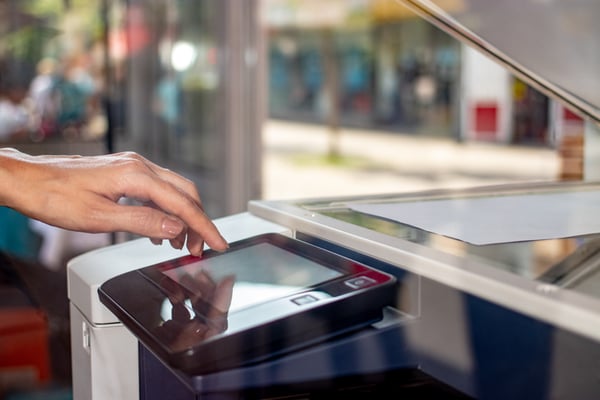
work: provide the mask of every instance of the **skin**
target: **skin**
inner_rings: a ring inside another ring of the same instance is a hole
[[[63,229],[92,233],[126,232],[150,238],[154,244],[161,244],[163,240],[169,240],[173,248],[181,249],[185,244],[192,255],[201,255],[205,243],[214,250],[223,251],[229,246],[214,224],[204,212],[198,191],[191,181],[167,169],[160,167],[134,152],[127,152],[96,156],[57,156],[53,155],[33,156],[8,148],[0,148],[0,206],[7,206],[29,217]]]

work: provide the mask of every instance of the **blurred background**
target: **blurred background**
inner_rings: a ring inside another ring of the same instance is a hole
[[[587,180],[583,119],[512,75],[509,71],[431,25],[394,0],[0,0],[0,145],[35,154],[70,154],[91,155],[130,150],[185,175],[198,185],[207,213],[214,218],[245,211],[248,199],[293,199],[410,191],[532,181]],[[0,395],[7,399],[70,398],[70,363],[65,265],[72,256],[133,237],[126,234],[94,235],[65,231],[33,221],[7,208],[0,208],[0,249],[4,254],[0,273],[0,389]]]

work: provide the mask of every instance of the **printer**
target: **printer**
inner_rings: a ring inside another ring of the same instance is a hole
[[[595,172],[586,170],[585,181],[531,183],[378,195],[276,201],[252,200],[246,211],[214,220],[226,240],[233,242],[271,232],[284,235],[394,276],[398,283],[397,296],[381,310],[381,318],[365,326],[252,363],[196,374],[182,372],[157,355],[99,300],[98,290],[104,283],[124,273],[184,256],[184,252],[138,239],[112,245],[80,255],[68,263],[74,399],[128,399],[351,398],[384,398],[417,397],[499,399],[595,399],[600,391],[597,369],[600,358],[600,212],[600,183],[594,182]],[[433,23],[491,57],[583,118],[585,142],[593,145],[600,136],[600,48],[595,41],[600,35],[600,28],[593,18],[600,15],[600,3],[592,1],[561,2],[528,0],[516,2],[479,1],[405,0],[405,4]],[[586,165],[594,165],[594,153],[586,147]]]

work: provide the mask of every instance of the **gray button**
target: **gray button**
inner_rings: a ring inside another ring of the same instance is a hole
[[[371,278],[365,276],[362,276],[358,277],[352,278],[344,282],[347,285],[354,289],[358,289],[374,285],[377,282]]]
[[[317,298],[309,294],[307,294],[300,296],[290,300],[298,305],[302,305],[314,302],[318,300]]]

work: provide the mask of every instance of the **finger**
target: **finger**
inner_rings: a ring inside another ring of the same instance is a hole
[[[149,240],[150,240],[152,244],[157,245],[162,245],[163,240],[159,238],[149,238]]]
[[[185,287],[190,291],[190,296],[192,301],[197,300],[204,298],[206,301],[210,301],[210,297],[212,296],[212,292],[214,285],[210,285],[210,281],[206,280],[198,279],[198,275],[194,275],[184,274],[180,279],[181,284]]]
[[[193,276],[195,280],[205,295],[209,300],[212,299],[216,284],[209,274],[203,271],[200,271]]]
[[[194,230],[188,230],[187,235],[187,248],[190,253],[198,256],[203,253],[204,245],[204,241],[203,236]]]
[[[188,247],[191,253],[196,255],[201,254],[204,240],[212,248],[219,251],[223,251],[228,247],[227,243],[211,220],[206,215],[196,199],[185,192],[174,186],[170,182],[162,180],[147,182],[151,177],[146,175],[135,180],[131,186],[128,186],[125,195],[140,200],[153,202],[156,206],[168,214],[179,218],[188,228],[188,236],[192,236],[192,240]],[[201,240],[197,237],[194,235],[199,235]]]
[[[184,229],[176,238],[172,239],[169,240],[171,246],[174,248],[179,250],[182,249],[185,243],[186,239],[186,230]]]
[[[193,303],[202,300],[206,302],[211,302],[215,286],[214,282],[203,273],[194,274],[194,276],[186,275],[187,287],[193,291],[190,296]]]
[[[146,159],[147,164],[151,170],[155,173],[162,179],[172,184],[177,188],[182,191],[197,203],[197,207],[204,213],[200,196],[194,183],[190,180],[168,169],[159,166],[147,160]],[[197,255],[201,255],[204,247],[204,238],[200,232],[192,229],[188,232],[187,243],[188,251],[192,254]],[[216,248],[216,250],[224,250],[223,248]],[[228,247],[226,244],[225,250]]]
[[[185,224],[179,219],[154,208],[141,205],[126,205],[109,202],[107,206],[98,210],[97,222],[103,221],[101,231],[122,231],[151,238],[151,241],[156,244],[165,239],[171,240],[179,237],[183,233],[185,236]]]
[[[229,309],[231,304],[234,282],[235,284],[235,276],[226,276],[222,281],[218,283],[214,293],[213,306],[221,312],[226,313]]]
[[[189,310],[187,309],[183,303],[175,303],[172,307],[171,313],[172,315],[172,319],[176,321],[183,321],[181,322],[189,321],[191,317]]]
[[[186,236],[187,234],[185,229],[180,232],[181,233],[174,238],[169,240],[170,243],[173,248],[178,249],[182,249],[186,241]],[[158,238],[159,239],[155,239],[151,238],[152,243],[156,245],[161,245],[162,243],[162,239]],[[150,202],[147,202],[143,204],[149,207],[151,207],[160,211],[154,204]]]
[[[178,284],[169,278],[164,278],[160,283],[161,287],[165,293],[168,297],[172,304],[182,303],[185,299],[185,295],[181,289]]]
[[[182,190],[197,202],[200,208],[202,204],[200,196],[194,183],[190,180],[166,168],[161,167],[148,160],[144,159],[147,166],[157,175],[162,179],[170,183],[181,190]]]

